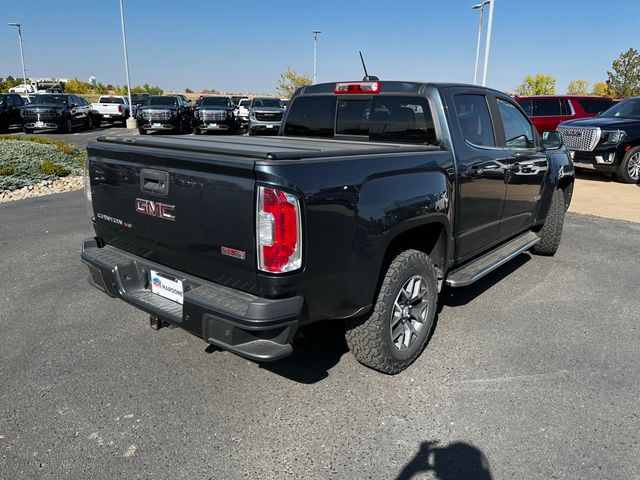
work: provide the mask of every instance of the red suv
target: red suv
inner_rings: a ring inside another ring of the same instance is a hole
[[[584,118],[593,117],[613,106],[616,102],[610,98],[593,96],[580,96],[559,95],[555,96],[537,96],[515,97],[516,100],[531,119],[541,135],[545,131],[555,131],[559,123],[569,120]]]

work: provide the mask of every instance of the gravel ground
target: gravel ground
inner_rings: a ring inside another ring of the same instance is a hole
[[[146,315],[89,287],[79,257],[80,241],[91,233],[80,191],[0,204],[0,270],[3,279],[0,297],[0,477],[8,479],[136,479],[255,479],[419,479],[640,479],[639,326],[640,224],[569,214],[560,251],[555,258],[522,256],[470,287],[443,292],[436,330],[424,355],[405,372],[392,378],[361,367],[347,351],[338,324],[324,323],[308,330],[290,358],[262,366],[215,349],[179,329],[149,330]]]

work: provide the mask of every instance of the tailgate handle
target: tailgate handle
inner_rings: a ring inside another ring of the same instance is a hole
[[[140,187],[143,192],[164,196],[168,194],[169,176],[168,172],[149,169],[142,169],[140,173]]]

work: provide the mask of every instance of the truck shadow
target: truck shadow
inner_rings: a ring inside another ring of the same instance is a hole
[[[575,174],[577,179],[587,180],[598,181],[606,183],[618,183],[614,175],[596,171],[585,169],[576,169]]]
[[[259,367],[299,383],[308,384],[316,383],[328,377],[330,369],[336,365],[344,354],[349,351],[344,336],[344,326],[342,321],[323,321],[302,328],[300,337],[295,340],[293,352],[290,356],[272,363],[262,363]]]
[[[426,441],[421,444],[417,453],[403,468],[395,480],[411,480],[430,472],[439,480],[493,480],[486,456],[477,448],[465,442],[456,442],[442,447],[438,446],[438,441]]]

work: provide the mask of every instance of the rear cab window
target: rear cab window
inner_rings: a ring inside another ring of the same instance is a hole
[[[432,145],[437,143],[436,129],[428,101],[425,97],[402,95],[382,95],[335,96],[331,95],[309,95],[296,97],[291,104],[284,128],[284,134],[288,136],[299,136],[333,138],[350,138],[384,142],[422,144]]]

